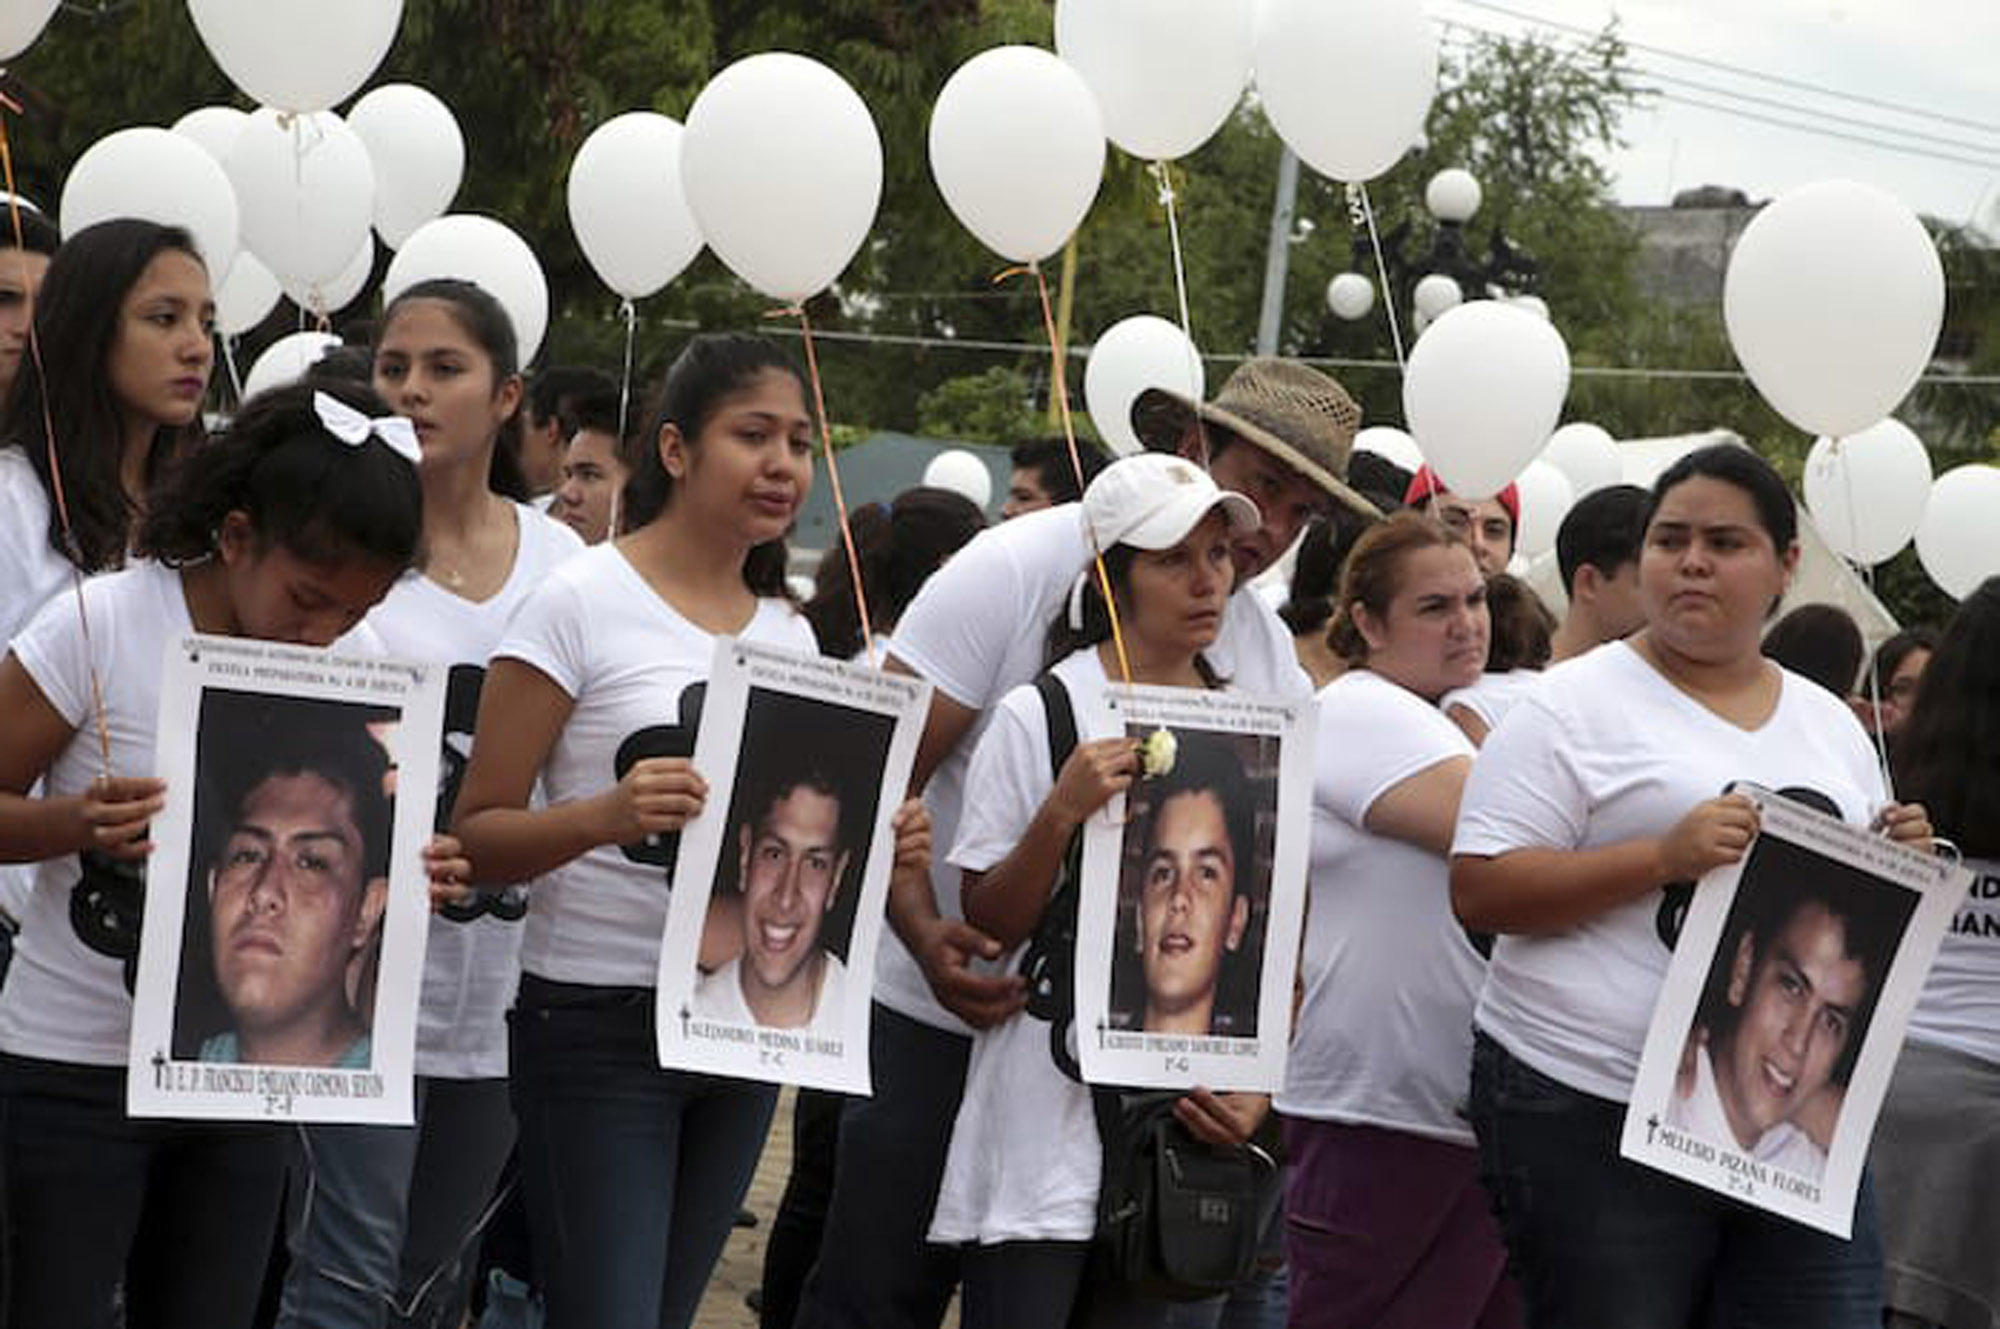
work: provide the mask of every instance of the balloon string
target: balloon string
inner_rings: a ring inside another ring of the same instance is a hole
[[[1179,318],[1187,347],[1189,363],[1189,383],[1196,395],[1200,394],[1199,386],[1203,379],[1200,358],[1192,333],[1183,248],[1178,225],[1175,191],[1173,187],[1168,165],[1164,160],[1152,162],[1151,168],[1159,185],[1158,197],[1167,220]],[[1196,431],[1202,450],[1201,464],[1206,468],[1209,460],[1206,427]]]
[[[1407,367],[1407,357],[1397,316],[1394,294],[1391,289],[1378,233],[1376,219],[1365,184],[1355,184],[1350,186],[1358,200],[1370,239],[1370,246],[1377,267],[1383,305],[1388,322],[1399,371],[1404,372]]]
[[[636,332],[636,309],[631,299],[626,298],[621,301],[621,314],[625,327],[625,337],[619,401],[619,447],[623,448],[628,428],[629,401],[633,367]]]
[[[82,551],[74,533],[57,445],[48,382],[34,309],[35,297],[27,268],[27,249],[5,110],[0,110],[0,176],[4,177],[17,261],[27,309],[27,344],[33,368],[41,387],[40,396],[44,430],[44,444],[53,497],[70,569],[70,579],[84,645],[100,759],[100,778],[108,779],[112,772],[111,738],[101,678],[96,667],[87,608],[83,592]],[[21,107],[10,98],[0,95],[5,107],[18,113]]]
[[[1870,651],[1866,663],[1869,702],[1874,721],[1871,734],[1886,793],[1891,802],[1896,801],[1894,781],[1882,720],[1878,649]],[[1852,470],[1844,454],[1846,441],[1843,437],[1829,440],[1828,460],[1838,465],[1845,497],[1849,550],[1859,550],[1860,544]],[[1853,564],[1872,598],[1875,594],[1873,566],[1854,558]],[[1842,561],[1850,561],[1842,554]]]
[[[820,428],[824,456],[831,484],[840,531],[855,597],[867,657],[871,668],[880,669],[882,663],[877,654],[867,597],[836,460],[808,313],[803,302],[794,309],[800,322],[814,404]]]
[[[220,344],[224,364],[228,374],[236,403],[240,407],[244,395],[243,384],[234,352],[235,337],[224,334],[218,334],[217,339]]]
[[[1018,275],[1032,274],[1036,282],[1045,330],[1050,345],[1052,364],[1052,393],[1059,406],[1059,413],[1069,457],[1080,491],[1086,485],[1068,396],[1064,353],[1057,343],[1054,317],[1045,276],[1037,263],[1023,267],[1010,268],[995,277],[996,282]],[[1109,618],[1115,653],[1122,683],[1129,688],[1133,680],[1121,622],[1101,549],[1089,524],[1086,520],[1083,525],[1091,549],[1092,559]]]

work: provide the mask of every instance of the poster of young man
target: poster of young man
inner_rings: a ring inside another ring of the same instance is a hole
[[[429,901],[422,851],[431,833],[444,691],[444,670],[240,639],[190,636],[170,647],[164,664],[158,754],[168,793],[147,878],[128,1077],[128,1109],[134,1116],[407,1124],[413,1120],[413,1051]]]
[[[660,956],[656,1026],[661,1065],[855,1093],[869,1093],[868,1029],[871,986],[894,853],[893,815],[903,799],[929,699],[927,683],[846,663],[729,640],[719,643],[692,762],[710,788],[703,812],[683,829]]]
[[[1695,890],[1645,1043],[1620,1143],[1624,1156],[1824,1231],[1847,1238],[1870,1137],[1917,995],[1956,906],[1965,897],[1970,875],[1948,859],[1917,852],[1784,797],[1746,788],[1759,805],[1761,829],[1745,858],[1704,878]]]
[[[1075,1037],[1084,1078],[1093,1083],[1143,1087],[1273,1091],[1282,1086],[1306,885],[1311,814],[1313,726],[1310,704],[1269,701],[1218,691],[1118,687],[1109,700],[1125,733],[1142,743],[1142,777],[1085,825],[1077,933]]]

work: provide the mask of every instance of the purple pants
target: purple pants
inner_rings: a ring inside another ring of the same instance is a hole
[[[1285,1250],[1291,1277],[1290,1329],[1520,1329],[1523,1319],[1518,1296],[1505,1271],[1506,1253],[1478,1177],[1476,1149],[1382,1128],[1287,1118],[1283,1127],[1290,1168],[1286,1196]]]

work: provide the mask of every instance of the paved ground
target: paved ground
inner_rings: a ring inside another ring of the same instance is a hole
[[[781,1096],[767,1143],[746,1204],[760,1219],[757,1228],[735,1230],[714,1275],[695,1322],[695,1329],[757,1329],[757,1317],[745,1306],[744,1294],[760,1284],[767,1232],[778,1205],[790,1168],[793,1091],[787,1088]],[[955,1304],[942,1329],[958,1329]]]

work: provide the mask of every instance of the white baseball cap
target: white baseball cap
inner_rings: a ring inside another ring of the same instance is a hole
[[[1120,544],[1152,552],[1177,546],[1215,508],[1222,508],[1232,534],[1245,534],[1261,528],[1262,516],[1253,501],[1238,493],[1221,490],[1203,469],[1181,456],[1162,453],[1143,453],[1122,458],[1109,465],[1091,482],[1082,499],[1084,517],[1099,550]]]

